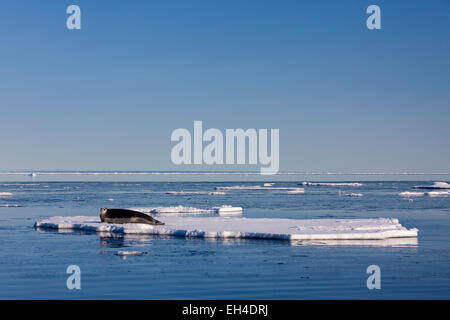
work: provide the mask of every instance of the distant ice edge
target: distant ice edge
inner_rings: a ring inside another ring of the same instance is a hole
[[[415,228],[407,229],[400,224],[397,219],[382,218],[374,219],[315,219],[305,220],[283,219],[258,219],[221,217],[207,218],[190,218],[168,217],[164,226],[154,226],[142,224],[126,224],[122,225],[101,223],[97,217],[77,216],[79,217],[54,217],[34,223],[36,228],[64,230],[78,230],[105,233],[144,235],[151,235],[204,238],[220,238],[224,239],[237,238],[284,240],[298,241],[303,240],[383,240],[393,238],[402,238],[417,237],[419,230]]]

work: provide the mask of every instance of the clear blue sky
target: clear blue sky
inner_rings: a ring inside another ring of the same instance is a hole
[[[1,0],[0,6],[0,169],[157,170],[220,169],[207,167],[176,167],[170,162],[170,133],[178,127],[192,129],[193,120],[203,120],[205,127],[224,128],[280,128],[280,169],[302,171],[450,171],[450,1],[258,1],[254,0],[196,1],[33,1]],[[66,27],[66,7],[71,4],[80,5],[82,12],[82,30],[70,32]],[[366,9],[371,3],[381,6],[382,30],[370,31],[365,27]]]

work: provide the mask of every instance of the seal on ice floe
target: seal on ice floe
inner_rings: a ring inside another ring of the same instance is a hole
[[[164,223],[157,220],[148,215],[141,212],[125,209],[116,209],[100,208],[100,216],[101,222],[116,224],[134,223],[138,223],[154,225],[164,225]]]

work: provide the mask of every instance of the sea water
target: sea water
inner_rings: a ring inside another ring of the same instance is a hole
[[[302,184],[303,180],[274,182],[273,188],[305,188],[305,193],[291,194],[280,189],[270,190],[233,189],[217,195],[209,194],[217,187],[248,186],[263,186],[263,182],[233,181],[233,177],[215,181],[167,181],[125,181],[131,177],[103,181],[46,181],[50,177],[30,178],[17,182],[10,178],[0,184],[0,227],[0,299],[425,299],[450,298],[450,196],[401,196],[404,191],[417,191],[413,186],[429,184],[433,181],[354,181],[363,185]],[[32,226],[36,221],[53,216],[98,216],[100,207],[120,208],[133,207],[166,207],[179,206],[206,208],[227,205],[243,207],[242,217],[263,218],[321,219],[328,218],[398,218],[403,227],[420,229],[417,242],[397,243],[369,242],[298,244],[287,241],[239,239],[222,240],[148,236],[111,237],[89,232],[37,230]],[[368,290],[366,269],[371,265],[378,265],[381,271],[381,289]],[[69,276],[66,272],[68,265],[78,265],[81,271],[81,289],[69,290],[66,283]],[[123,252],[139,252],[144,254],[128,255]]]

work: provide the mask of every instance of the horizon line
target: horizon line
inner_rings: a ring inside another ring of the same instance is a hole
[[[260,171],[195,171],[161,170],[0,170],[0,175],[82,175],[260,175]],[[450,175],[450,172],[429,172],[431,173],[423,172],[311,172],[282,171],[273,175]]]

